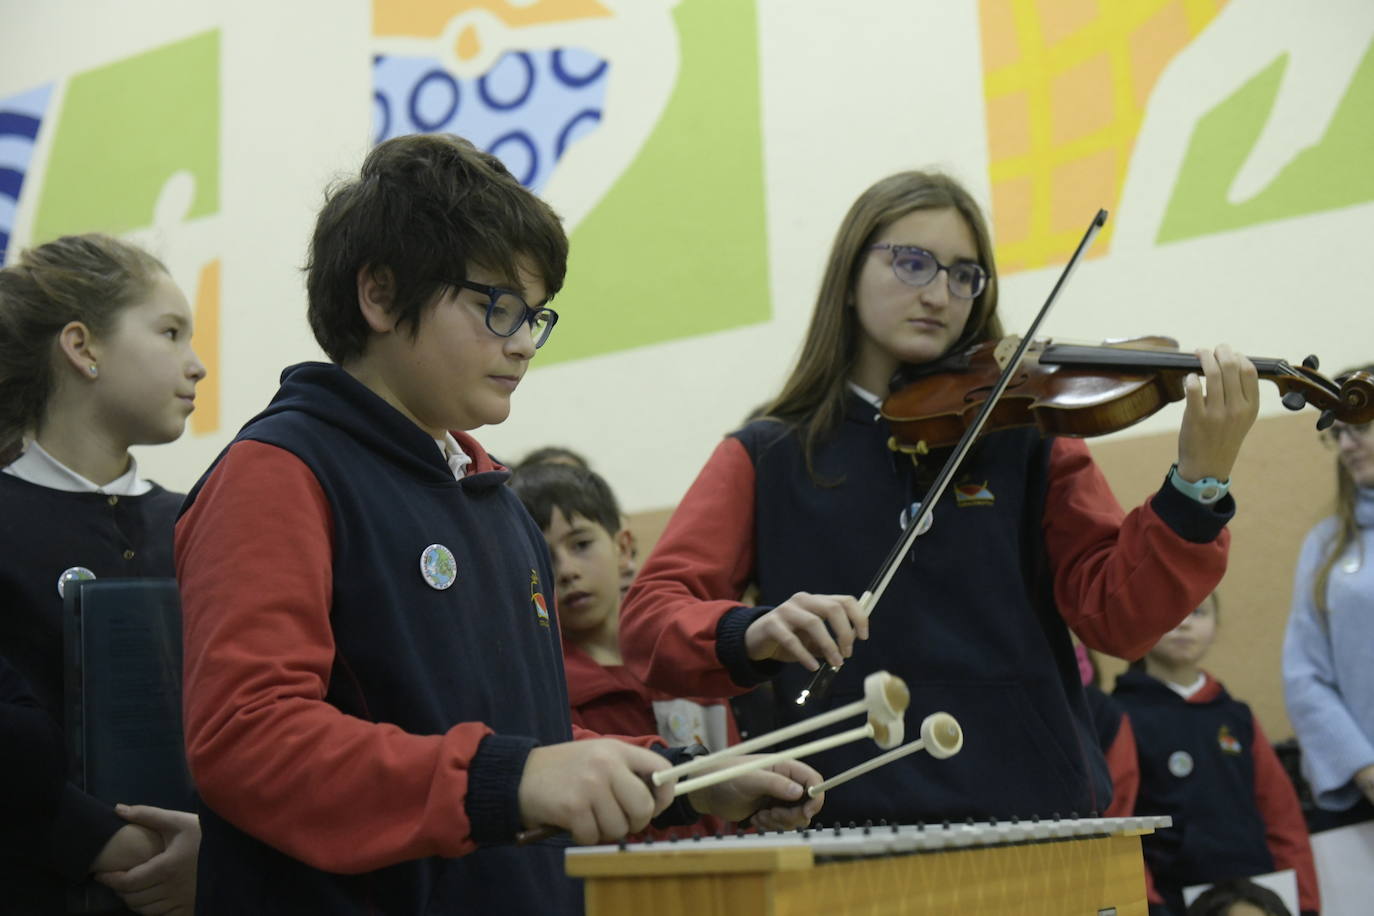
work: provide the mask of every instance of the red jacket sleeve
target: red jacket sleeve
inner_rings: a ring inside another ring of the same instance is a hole
[[[1267,844],[1278,870],[1294,869],[1297,881],[1300,911],[1317,913],[1320,909],[1320,897],[1314,858],[1306,825],[1295,790],[1258,721],[1254,718],[1254,731],[1251,750],[1255,771],[1255,802],[1265,826]]]
[[[744,446],[734,438],[722,440],[679,505],[623,602],[620,621],[620,641],[625,662],[635,676],[653,688],[684,696],[730,697],[749,689],[735,683],[716,654],[717,625],[725,612],[743,605],[739,599],[749,583],[754,563],[754,467]]]
[[[1067,625],[1091,648],[1128,660],[1139,658],[1169,630],[1195,609],[1219,582],[1225,570],[1229,532],[1223,529],[1211,540],[1201,543],[1183,538],[1157,512],[1156,499],[1175,497],[1187,500],[1182,494],[1161,494],[1125,515],[1083,440],[1060,437],[1053,442],[1043,528],[1054,577],[1055,597]]]
[[[1128,715],[1123,713],[1116,736],[1105,755],[1113,785],[1113,799],[1103,816],[1110,817],[1126,817],[1133,814],[1139,791],[1140,775],[1137,747]]]
[[[465,806],[469,765],[490,729],[480,723],[460,723],[443,735],[413,735],[391,725],[349,717],[325,701],[334,654],[329,615],[332,597],[330,508],[313,474],[295,456],[274,446],[248,441],[231,446],[176,529],[176,562],[183,603],[184,649],[184,719],[188,758],[199,792],[210,807],[241,829],[310,866],[330,872],[356,873],[426,856],[459,856],[474,850]]]

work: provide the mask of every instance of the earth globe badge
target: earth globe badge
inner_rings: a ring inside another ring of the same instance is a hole
[[[437,590],[446,590],[456,581],[456,561],[450,549],[441,544],[431,544],[422,551],[420,558],[420,571],[423,579],[431,587]]]
[[[93,572],[85,567],[76,566],[64,570],[57,579],[57,590],[60,597],[65,598],[65,591],[68,583],[92,580],[97,578]]]

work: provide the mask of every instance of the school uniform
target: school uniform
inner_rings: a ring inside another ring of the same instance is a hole
[[[797,430],[772,420],[757,420],[722,441],[677,509],[627,597],[621,615],[621,646],[631,671],[656,689],[732,696],[772,678],[779,721],[792,721],[859,698],[864,675],[885,669],[907,680],[913,702],[905,721],[912,736],[925,714],[943,709],[964,727],[964,750],[950,761],[914,754],[829,791],[824,816],[842,821],[1083,815],[1108,808],[1111,782],[1090,722],[1068,627],[1092,648],[1129,657],[1141,654],[1207,595],[1223,573],[1233,498],[1203,507],[1167,485],[1145,506],[1125,517],[1081,440],[1042,438],[1029,429],[991,433],[970,453],[958,477],[934,508],[931,530],[917,538],[872,614],[871,633],[837,675],[827,701],[798,708],[792,701],[812,676],[800,666],[749,660],[743,634],[753,621],[797,592],[861,595],[879,569],[941,461],[932,454],[917,471],[909,458],[887,447],[892,432],[868,396],[852,393],[838,431],[815,449],[813,482]],[[853,743],[807,759],[823,773],[833,774],[874,756],[872,744]],[[738,598],[752,582],[759,589],[759,607],[742,607]]]
[[[505,483],[508,476],[469,435],[454,434],[472,466],[459,478],[427,433],[336,365],[309,363],[288,368],[272,404],[248,423],[193,490],[175,536],[185,619],[185,712],[188,758],[204,803],[198,896],[201,913],[579,913],[581,888],[563,875],[562,846],[552,842],[518,849],[510,843],[521,826],[517,791],[530,749],[574,737],[551,598],[554,580],[543,536]]]
[[[1140,787],[1136,813],[1172,816],[1174,825],[1142,838],[1146,861],[1162,900],[1176,913],[1183,914],[1181,892],[1184,887],[1292,868],[1296,871],[1301,909],[1305,914],[1321,909],[1314,862],[1298,799],[1274,751],[1248,706],[1232,698],[1210,674],[1186,697],[1177,689],[1138,670],[1119,676],[1113,696],[1129,714],[1136,735],[1140,766]]]
[[[58,583],[88,578],[169,577],[173,574],[172,529],[182,497],[142,478],[133,462],[126,474],[102,487],[69,470],[33,443],[23,454],[0,473],[0,650],[28,686],[38,704],[61,730],[64,724],[63,602]],[[57,803],[23,847],[0,852],[0,886],[6,889],[5,913],[60,913],[66,910],[66,889],[85,880],[92,860],[125,822],[107,805],[64,781]]]
[[[1084,688],[1092,723],[1098,739],[1098,744],[1105,756],[1113,787],[1112,802],[1103,813],[1106,817],[1123,817],[1133,814],[1139,788],[1139,768],[1135,738],[1129,718],[1118,704],[1106,693],[1092,684],[1085,684]]]

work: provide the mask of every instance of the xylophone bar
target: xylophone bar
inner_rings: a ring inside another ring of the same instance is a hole
[[[569,848],[566,854],[569,874],[579,874],[577,861],[612,855],[622,856],[642,854],[658,856],[680,852],[687,858],[710,850],[754,851],[805,849],[816,859],[894,855],[1105,836],[1136,836],[1172,825],[1168,816],[1140,816],[1121,818],[1087,818],[1007,821],[920,825],[900,825],[840,828],[814,828],[770,834],[743,834],[711,836],[693,840]]]

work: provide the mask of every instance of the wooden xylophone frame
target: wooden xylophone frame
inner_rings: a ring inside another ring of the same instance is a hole
[[[641,844],[568,849],[567,874],[584,878],[587,916],[649,913],[653,916],[790,916],[794,914],[937,914],[941,916],[1072,916],[1147,916],[1140,837],[1170,824],[1168,817],[1132,817],[850,828],[819,828],[766,835],[748,834]]]

